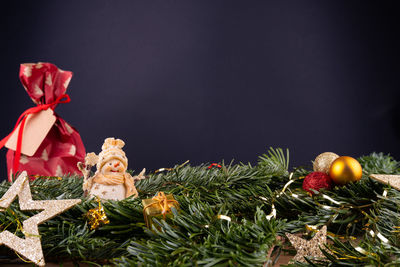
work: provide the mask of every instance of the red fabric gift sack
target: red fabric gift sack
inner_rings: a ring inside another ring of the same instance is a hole
[[[26,171],[31,177],[35,175],[48,176],[61,176],[65,174],[75,174],[82,175],[77,166],[78,161],[84,162],[85,152],[84,146],[78,131],[54,113],[56,120],[49,132],[38,148],[33,156],[29,156],[18,153],[18,144],[17,151],[9,149],[6,156],[7,160],[8,176],[10,180],[16,172]],[[39,63],[35,64],[21,64],[19,77],[28,94],[37,106],[26,111],[20,116],[21,124],[23,124],[24,113],[33,113],[50,108],[54,110],[58,103],[68,103],[70,99],[65,93],[72,76],[72,72],[64,71],[49,63]],[[3,146],[6,140],[9,136],[1,141]],[[61,100],[67,98],[67,100]]]

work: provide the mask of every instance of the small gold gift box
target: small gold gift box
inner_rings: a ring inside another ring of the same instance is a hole
[[[156,218],[160,220],[169,218],[173,216],[171,208],[179,209],[179,204],[174,198],[172,194],[167,195],[163,192],[159,192],[157,195],[152,198],[148,199],[142,199],[143,208],[143,212],[145,221],[148,228],[151,229],[153,224],[152,218]]]

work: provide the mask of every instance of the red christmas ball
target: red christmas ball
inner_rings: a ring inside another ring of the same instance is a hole
[[[303,189],[311,193],[312,194],[314,193],[311,189],[318,191],[321,189],[330,189],[332,186],[333,182],[330,176],[325,173],[321,172],[312,172],[306,176],[303,182]]]

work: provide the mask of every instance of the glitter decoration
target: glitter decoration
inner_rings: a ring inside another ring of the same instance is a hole
[[[93,230],[97,229],[101,224],[107,224],[110,222],[109,221],[99,198],[97,196],[98,206],[98,207],[94,209],[90,209],[86,214],[86,216],[88,219],[89,220],[88,223],[90,225],[90,229]]]
[[[327,227],[323,226],[315,235],[311,240],[306,240],[302,238],[292,234],[288,233],[286,235],[297,252],[296,256],[291,260],[293,261],[306,262],[305,257],[321,258],[325,258],[322,252],[319,247],[326,244],[327,236]]]
[[[319,191],[322,189],[331,189],[333,182],[330,176],[323,172],[313,172],[309,174],[308,174],[303,181],[303,183],[302,188],[307,191],[311,194],[314,195],[314,191],[312,190]]]
[[[24,257],[39,266],[45,266],[45,264],[38,227],[38,225],[54,217],[81,202],[81,199],[59,200],[32,200],[28,176],[25,170],[19,176],[0,200],[0,212],[1,212],[8,208],[18,195],[20,209],[29,211],[36,210],[42,210],[41,212],[23,221],[23,226],[22,231],[25,235],[25,239],[19,237],[6,230],[1,232],[0,233],[0,245],[4,244]]]
[[[332,163],[335,160],[340,156],[332,152],[324,152],[316,157],[313,163],[313,170],[316,172],[323,172],[327,174],[329,174],[329,170]]]
[[[379,182],[390,185],[392,187],[400,191],[400,175],[395,175],[377,174],[371,174],[369,177]]]

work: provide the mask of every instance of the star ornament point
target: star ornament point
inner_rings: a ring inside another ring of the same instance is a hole
[[[369,177],[379,182],[389,185],[397,190],[399,190],[400,192],[400,175],[396,175],[378,174],[371,174]]]
[[[326,258],[322,252],[319,247],[326,244],[327,236],[327,226],[323,226],[314,236],[311,240],[307,240],[293,234],[287,233],[286,235],[293,246],[296,249],[297,253],[292,260],[293,261],[306,262],[305,257],[322,258]]]
[[[80,203],[81,199],[57,200],[33,200],[30,189],[28,175],[24,170],[18,177],[5,194],[0,198],[0,212],[1,212],[7,209],[18,195],[20,209],[29,211],[34,210],[42,210],[39,213],[23,221],[23,232],[26,238],[21,238],[6,230],[0,232],[0,245],[5,245],[32,262],[39,266],[45,266],[45,264],[38,227],[38,225],[54,217]]]

